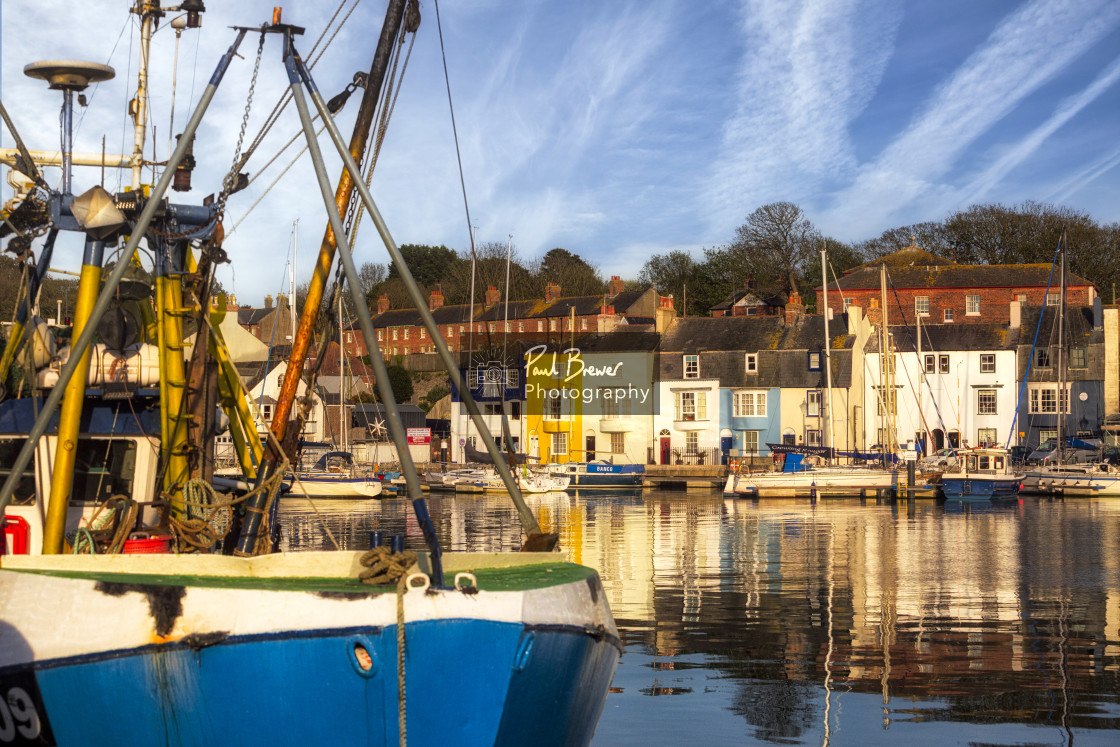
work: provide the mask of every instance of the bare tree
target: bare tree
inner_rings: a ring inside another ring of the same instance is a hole
[[[778,202],[759,207],[748,216],[745,223],[736,229],[736,236],[728,250],[731,259],[756,270],[755,274],[762,277],[785,276],[792,292],[798,292],[797,277],[800,269],[813,255],[815,246],[820,242],[820,236],[799,206],[788,202]]]

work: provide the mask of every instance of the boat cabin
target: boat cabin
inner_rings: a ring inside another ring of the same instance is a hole
[[[88,522],[105,502],[116,496],[123,496],[138,504],[143,523],[152,524],[158,520],[155,489],[158,473],[160,423],[155,400],[147,397],[113,400],[87,398],[76,446],[75,468],[65,529],[66,539],[72,543],[81,528],[88,528]],[[25,470],[5,512],[5,544],[0,550],[5,553],[37,554],[41,552],[54,457],[58,446],[57,417],[38,444],[32,465]],[[42,400],[16,399],[0,402],[0,480],[7,479],[17,455],[30,434],[37,413],[42,407]],[[102,510],[100,518],[113,519]]]

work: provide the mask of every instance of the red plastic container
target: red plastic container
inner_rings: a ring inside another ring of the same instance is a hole
[[[126,540],[122,549],[122,554],[154,554],[169,553],[171,549],[172,536],[168,535],[160,535],[149,537],[140,537]]]
[[[11,553],[17,555],[29,553],[28,542],[30,530],[30,526],[24,518],[16,516],[3,518],[3,533],[0,537],[0,555]]]

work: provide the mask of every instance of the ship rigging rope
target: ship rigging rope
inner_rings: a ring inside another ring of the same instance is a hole
[[[399,78],[396,72],[400,57],[400,48],[407,30],[402,30],[394,57],[393,70],[389,77],[388,90],[392,91],[395,83],[395,93],[390,95],[391,102],[387,109],[384,96],[379,106],[377,134],[372,159],[368,154],[364,156],[363,163],[368,163],[365,182],[368,188],[372,179],[372,173],[403,83],[403,79],[416,37],[414,32]],[[284,168],[269,184],[239,218],[227,235],[231,235],[308,150],[309,146],[305,144],[290,160]],[[246,152],[237,168],[242,168],[275,122],[275,116],[279,115],[290,98],[290,89],[276,106],[262,130]],[[364,206],[359,205],[359,201],[351,201],[346,216],[346,233],[352,249]],[[247,182],[252,185],[303,133],[298,130]],[[320,136],[325,128],[325,123],[316,133],[316,137]],[[313,122],[321,118],[317,111],[312,118]],[[342,23],[346,21],[354,9],[353,5]],[[313,67],[318,57],[308,67]]]
[[[370,187],[374,170],[386,135],[389,123],[399,97],[404,77],[416,39],[414,32],[398,78],[397,70],[406,31],[402,30],[394,53],[392,68],[388,78],[389,83],[382,97],[374,146],[366,157],[368,164],[365,174],[365,185]],[[351,200],[348,208],[346,234],[352,250],[354,246],[358,229],[365,210],[362,200]],[[416,0],[412,0],[409,7],[413,8]],[[394,80],[396,84],[394,91],[393,87]]]
[[[446,55],[442,33],[438,0],[434,0],[438,35],[448,98],[450,115],[457,159],[462,193],[472,256],[472,260],[477,263],[474,233],[471,229],[471,222],[461,155],[455,122],[454,112],[447,65]],[[471,324],[469,328],[473,331],[475,325]],[[472,295],[473,293],[473,277],[472,279]],[[473,302],[471,312],[473,318]]]
[[[398,581],[396,593],[397,601],[397,666],[399,746],[405,747],[407,743],[406,694],[406,679],[405,672],[407,645],[405,626],[404,598],[408,588],[408,575],[402,575]]]

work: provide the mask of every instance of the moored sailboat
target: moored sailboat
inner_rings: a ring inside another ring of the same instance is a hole
[[[786,454],[780,471],[740,472],[737,464],[729,471],[723,494],[753,498],[764,497],[785,497],[799,495],[849,495],[880,494],[894,491],[898,485],[899,475],[897,469],[854,465],[835,465],[832,460],[841,455],[834,447],[832,408],[832,366],[828,319],[828,290],[826,253],[823,248],[820,252],[823,279],[824,322],[825,420],[829,426],[824,430],[828,440],[825,446],[790,446],[766,444],[772,452]],[[810,455],[827,461],[823,467],[804,463],[805,457]],[[885,330],[886,322],[885,316],[882,323]]]

